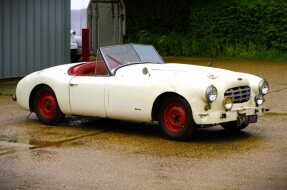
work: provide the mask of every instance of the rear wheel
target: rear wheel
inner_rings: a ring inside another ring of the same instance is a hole
[[[46,124],[56,124],[63,119],[64,115],[61,111],[58,105],[58,103],[55,95],[52,89],[48,87],[43,87],[36,92],[33,104],[35,113],[36,113],[40,121]]]
[[[195,124],[193,121],[191,109],[189,105],[183,98],[177,97],[168,97],[170,98],[166,98],[161,107],[160,112],[160,124],[162,129],[166,136],[172,139],[179,140],[185,140],[190,138],[195,128]]]
[[[249,123],[248,122],[240,124],[239,125],[237,121],[230,121],[232,122],[222,123],[221,126],[226,130],[232,132],[238,132],[242,130],[247,127],[248,127]]]

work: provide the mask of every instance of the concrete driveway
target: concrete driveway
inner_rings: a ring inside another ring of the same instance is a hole
[[[8,96],[0,96],[0,189],[130,189],[235,189],[270,189],[283,190],[287,189],[287,75],[287,63],[279,63],[239,60],[215,60],[213,66],[247,72],[263,76],[270,82],[272,90],[266,103],[271,112],[262,117],[257,124],[253,124],[239,134],[230,134],[223,130],[220,126],[206,129],[200,129],[192,141],[188,142],[177,142],[165,139],[157,126],[100,119],[79,118],[75,117],[67,119],[64,123],[57,127],[46,126],[40,123],[34,114],[21,110]],[[209,60],[201,59],[181,59],[169,58],[168,61],[185,63],[191,62],[205,66]]]

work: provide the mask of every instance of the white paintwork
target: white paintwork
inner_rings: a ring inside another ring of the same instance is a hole
[[[216,124],[236,120],[239,112],[243,112],[249,115],[255,114],[256,105],[254,99],[259,92],[258,85],[262,78],[252,75],[215,68],[182,64],[168,63],[170,64],[138,64],[126,66],[119,69],[114,76],[102,77],[104,76],[71,76],[67,74],[67,70],[75,64],[61,65],[33,73],[25,77],[18,83],[16,91],[17,100],[20,106],[29,110],[29,100],[30,94],[35,87],[40,84],[45,84],[51,87],[55,92],[61,111],[66,114],[75,115],[104,117],[142,122],[152,122],[152,108],[155,101],[158,96],[166,92],[173,92],[178,94],[185,98],[189,103],[191,107],[194,121],[198,124]],[[240,104],[235,104],[232,111],[226,112],[223,106],[224,93],[227,89],[242,85],[249,85],[251,88],[251,96],[248,102]],[[218,90],[218,96],[216,101],[211,104],[211,109],[207,111],[203,110],[207,104],[205,93],[207,87],[213,84]],[[148,69],[148,74],[144,75],[142,71],[144,67]],[[222,113],[226,113],[227,117],[223,119],[220,118]],[[237,79],[242,77],[242,81]],[[257,108],[261,114],[260,109]]]
[[[87,116],[91,116],[106,117],[105,100],[106,92],[106,85],[107,77],[81,76],[76,76],[71,79],[70,84],[75,86],[70,86],[70,113],[78,115],[78,114]]]

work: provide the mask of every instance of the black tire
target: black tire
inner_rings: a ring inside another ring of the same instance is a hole
[[[236,121],[230,121],[232,122],[222,123],[221,125],[224,129],[230,132],[238,132],[246,128],[247,126],[248,128],[249,123],[238,124],[238,122]]]
[[[41,87],[36,93],[34,97],[33,104],[33,110],[36,114],[39,119],[42,123],[50,125],[54,125],[58,123],[64,118],[64,114],[61,111],[58,105],[58,103],[55,95],[52,89],[48,87]]]
[[[173,96],[165,99],[162,104],[159,111],[160,117],[159,115],[161,129],[168,138],[176,140],[186,140],[191,139],[193,133],[196,127],[196,126],[193,120],[191,108],[190,107],[186,100],[180,97]]]

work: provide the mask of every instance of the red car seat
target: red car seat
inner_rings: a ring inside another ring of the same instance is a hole
[[[107,75],[107,70],[105,64],[101,62],[95,63],[97,62],[90,62],[86,63],[83,63],[75,65],[69,68],[68,73],[69,75],[76,76],[94,75]]]

